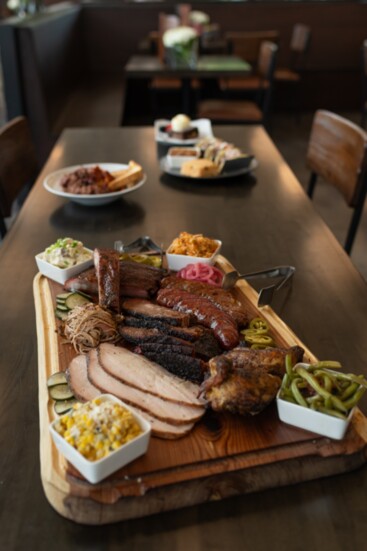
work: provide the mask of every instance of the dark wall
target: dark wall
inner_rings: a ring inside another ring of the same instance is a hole
[[[289,45],[293,24],[303,22],[312,28],[312,38],[303,77],[302,105],[306,108],[312,109],[322,105],[332,108],[353,109],[360,105],[360,49],[363,41],[367,36],[367,4],[351,2],[305,2],[259,1],[255,2],[195,2],[194,7],[209,13],[212,21],[220,24],[222,31],[271,30],[278,30],[280,34],[279,65],[287,64],[289,57]],[[86,3],[82,12],[83,37],[86,42],[87,61],[91,71],[119,71],[131,54],[136,53],[138,43],[152,30],[157,28],[158,12],[174,13],[176,6],[173,2],[151,3],[102,3]]]

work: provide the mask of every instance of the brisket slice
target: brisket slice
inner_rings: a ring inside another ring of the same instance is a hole
[[[200,385],[203,382],[206,369],[206,363],[197,358],[179,353],[168,351],[154,352],[156,351],[144,351],[144,355],[149,359],[160,364],[171,373],[180,378]]]
[[[102,392],[89,381],[87,373],[87,356],[81,355],[74,358],[71,362],[66,373],[69,385],[77,399],[82,402],[88,401],[102,394]],[[158,437],[168,439],[174,439],[179,438],[187,434],[194,427],[193,423],[189,423],[180,425],[172,425],[158,419],[136,407],[134,409],[148,421],[152,427],[152,434]]]
[[[87,357],[84,355],[78,355],[70,363],[66,372],[66,375],[69,386],[76,399],[83,402],[91,400],[101,394],[100,390],[90,382],[87,376]]]
[[[160,420],[176,425],[192,423],[198,420],[204,414],[204,408],[183,405],[171,402],[162,398],[126,384],[108,373],[99,362],[98,353],[96,349],[92,349],[88,355],[88,377],[91,382],[103,392],[110,393],[133,407],[137,407]]]
[[[166,288],[159,291],[157,297],[158,304],[166,306],[178,311],[184,312],[192,315],[196,318],[197,322],[212,330],[216,338],[222,347],[227,350],[231,349],[238,345],[239,341],[239,335],[236,322],[229,314],[221,310],[208,299],[192,294],[180,289],[172,289]]]
[[[127,349],[107,343],[102,343],[98,349],[99,361],[105,371],[109,373],[117,379],[131,386],[140,389],[146,393],[151,394],[176,405],[186,405],[201,411],[205,405],[205,401],[198,398],[199,388],[197,385],[183,381],[166,371],[165,369],[142,356],[129,351]]]
[[[247,325],[249,320],[249,317],[242,304],[234,297],[230,291],[215,287],[207,283],[196,281],[183,279],[174,275],[170,275],[162,280],[161,285],[162,288],[180,289],[208,299],[220,309],[230,314],[235,320],[239,327],[243,327]]]
[[[141,299],[128,299],[123,302],[122,307],[123,311],[128,314],[140,318],[160,321],[171,325],[184,327],[188,327],[190,324],[190,315],[174,311],[171,309],[155,304],[150,301]]]
[[[158,329],[161,334],[176,337],[188,343],[193,343],[195,351],[199,356],[206,360],[211,358],[221,353],[222,351],[211,330],[198,325],[186,328],[177,327],[161,322],[154,320],[132,317],[134,316],[125,316],[123,323],[129,327],[144,328],[153,328]]]
[[[159,288],[161,279],[166,272],[160,269],[146,265],[133,262],[123,261],[119,261],[120,269],[120,287],[119,292],[120,296],[142,297],[147,298],[154,295]],[[66,281],[64,285],[65,289],[69,291],[82,291],[94,295],[98,295],[98,282],[95,268],[89,268],[89,269]]]
[[[94,251],[94,262],[97,276],[99,304],[102,308],[110,309],[117,313],[120,312],[120,273],[119,252],[111,249],[100,249],[96,248]]]
[[[157,342],[169,344],[187,344],[187,342],[182,339],[168,335],[163,334],[159,329],[154,328],[150,328],[132,327],[119,324],[118,327],[118,331],[122,338],[128,343],[137,345],[142,343],[149,342]]]
[[[201,338],[208,330],[201,326],[183,327],[178,327],[153,318],[142,318],[129,315],[124,315],[124,324],[128,326],[140,328],[153,328],[157,329],[162,333],[180,338],[187,341],[193,342]]]
[[[133,351],[138,354],[142,354],[146,356],[146,353],[163,353],[161,352],[169,353],[173,353],[185,355],[194,357],[195,353],[194,348],[192,344],[188,345],[182,345],[155,343],[142,343],[134,348]]]

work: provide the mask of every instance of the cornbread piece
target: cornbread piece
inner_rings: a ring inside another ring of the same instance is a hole
[[[220,169],[215,163],[210,160],[206,159],[194,159],[185,162],[182,164],[180,172],[182,175],[197,178],[201,178],[212,177],[218,175],[220,171]]]
[[[118,175],[114,179],[108,183],[108,187],[109,191],[119,191],[127,188],[132,187],[137,183],[143,178],[143,170],[141,166],[133,161],[130,161],[127,169],[120,171]]]

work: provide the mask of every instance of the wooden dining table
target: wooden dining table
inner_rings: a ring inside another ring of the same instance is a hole
[[[162,173],[158,160],[165,152],[165,146],[155,144],[153,128],[66,129],[60,137],[13,226],[0,247],[0,446],[0,549],[13,550],[117,549],[158,550],[268,549],[318,549],[340,551],[364,548],[367,532],[365,448],[356,457],[348,456],[348,448],[341,443],[340,461],[331,466],[327,456],[316,474],[312,474],[312,454],[307,463],[297,458],[262,491],[254,491],[261,487],[261,473],[257,472],[239,488],[230,471],[217,481],[214,491],[199,503],[180,509],[181,499],[185,501],[185,491],[176,494],[176,509],[103,526],[88,526],[65,519],[52,508],[43,492],[40,470],[39,426],[43,424],[43,410],[38,409],[39,386],[37,373],[43,350],[37,349],[36,325],[32,287],[37,271],[34,256],[59,237],[72,236],[90,247],[112,247],[116,239],[128,244],[140,236],[148,235],[157,243],[167,246],[182,229],[222,239],[222,253],[240,272],[248,272],[279,265],[292,265],[296,268],[291,287],[277,293],[271,308],[319,359],[339,360],[347,371],[367,375],[367,345],[366,332],[367,284],[313,207],[296,178],[262,127],[223,126],[213,128],[216,135],[255,155],[259,165],[253,173],[220,180],[188,180]],[[47,175],[58,169],[83,163],[127,162],[132,159],[141,164],[147,176],[145,185],[111,204],[97,207],[82,206],[47,192],[41,184]],[[72,519],[82,505],[83,497],[76,500],[65,500],[63,506]],[[315,465],[319,455],[316,435],[313,441]],[[222,500],[222,486],[231,489]],[[366,414],[366,404],[362,399],[361,410]]]
[[[156,55],[133,55],[126,64],[124,70],[124,76],[127,86],[132,79],[150,79],[158,77],[165,77],[180,78],[182,81],[182,108],[184,113],[190,112],[190,101],[191,79],[216,79],[225,77],[229,78],[243,76],[249,74],[252,69],[251,65],[238,56],[232,55],[203,55],[199,56],[196,67],[186,68],[180,68],[170,67]]]

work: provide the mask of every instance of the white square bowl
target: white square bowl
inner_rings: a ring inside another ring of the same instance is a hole
[[[204,258],[185,255],[175,254],[169,252],[170,248],[167,249],[166,254],[167,262],[169,269],[174,271],[178,271],[190,264],[194,264],[201,263],[211,265],[213,265],[215,261],[215,257],[219,252],[223,243],[219,240],[214,240],[217,244],[217,248],[211,257]]]
[[[187,161],[198,158],[200,154],[200,150],[198,148],[188,147],[173,147],[169,149],[167,156],[167,162],[171,168],[181,168],[182,164]],[[173,154],[174,151],[181,150],[191,151],[191,155],[187,154],[188,155]]]
[[[84,248],[85,250],[91,253],[91,258],[83,262],[68,268],[61,268],[53,265],[48,262],[44,259],[44,254],[43,252],[36,255],[35,259],[39,270],[42,274],[51,279],[61,284],[63,284],[70,278],[75,276],[88,268],[93,265],[93,251],[85,247]]]
[[[147,451],[149,443],[151,431],[151,425],[132,408],[112,395],[108,394],[103,394],[97,398],[106,401],[112,401],[118,403],[131,412],[142,429],[142,433],[138,436],[100,460],[95,461],[91,461],[87,459],[61,436],[54,427],[58,420],[53,421],[49,426],[52,437],[57,448],[66,458],[90,483],[94,484],[99,482],[111,474],[142,455]]]
[[[348,416],[345,420],[317,411],[311,409],[285,400],[280,397],[282,389],[279,389],[276,399],[278,413],[280,420],[290,425],[310,431],[323,436],[338,440],[343,438],[354,413],[355,407],[351,410]]]

